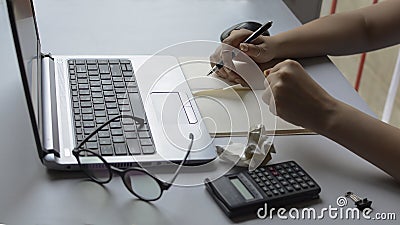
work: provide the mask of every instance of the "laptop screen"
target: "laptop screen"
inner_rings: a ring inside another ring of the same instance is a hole
[[[31,119],[34,130],[37,145],[41,148],[41,132],[40,119],[41,101],[40,103],[41,82],[39,74],[41,74],[41,63],[40,44],[33,7],[31,0],[7,0],[7,4],[10,21],[20,70]]]

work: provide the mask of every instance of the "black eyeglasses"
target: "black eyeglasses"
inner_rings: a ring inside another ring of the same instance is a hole
[[[128,115],[119,115],[109,120],[100,126],[87,136],[72,152],[78,162],[81,170],[93,181],[99,184],[105,184],[111,181],[113,173],[118,174],[122,179],[127,189],[134,195],[140,199],[146,201],[154,201],[159,199],[164,191],[169,189],[177,177],[182,167],[186,162],[192,148],[194,140],[194,135],[190,132],[189,137],[190,141],[187,152],[179,165],[172,178],[169,182],[165,182],[157,178],[146,170],[139,167],[133,167],[125,169],[121,169],[113,166],[106,161],[102,156],[92,151],[82,147],[89,139],[104,127],[110,123],[121,118],[130,118],[134,120],[142,126],[144,125],[144,120],[140,118]],[[82,163],[81,157],[82,153],[86,153],[86,155],[90,155],[90,164]]]

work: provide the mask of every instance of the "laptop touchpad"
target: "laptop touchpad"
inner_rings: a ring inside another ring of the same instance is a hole
[[[161,124],[164,125],[188,124],[188,118],[185,111],[182,101],[178,92],[152,92],[151,97],[152,103],[158,119]]]

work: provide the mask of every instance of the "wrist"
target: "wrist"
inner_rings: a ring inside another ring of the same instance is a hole
[[[344,113],[345,109],[345,104],[342,102],[330,96],[329,97],[326,101],[325,100],[321,112],[321,117],[322,119],[320,123],[315,127],[314,131],[325,136],[329,136],[329,134],[333,131],[340,121],[341,115]]]

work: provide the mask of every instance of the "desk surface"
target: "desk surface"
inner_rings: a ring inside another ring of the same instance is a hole
[[[6,14],[4,0],[0,0],[0,64],[2,80],[0,84],[0,122],[1,126],[0,144],[2,142],[0,162],[0,224],[202,224],[227,224],[232,223],[222,212],[205,191],[204,186],[186,187],[175,186],[165,193],[159,201],[149,204],[137,200],[127,192],[118,177],[105,187],[83,180],[81,174],[70,174],[47,171],[40,163],[37,157],[17,65]],[[295,27],[300,24],[283,3],[275,0],[231,1],[200,0],[186,1],[173,0],[169,1],[125,0],[118,1],[94,0],[81,1],[77,0],[63,1],[35,0],[43,51],[55,54],[151,54],[169,45],[188,40],[218,40],[218,35],[224,28],[240,21],[249,20],[264,21],[270,19],[275,21],[270,33],[275,34]],[[304,136],[279,137],[274,140],[278,154],[274,157],[273,162],[296,159],[318,182],[322,188],[320,199],[313,206],[317,210],[330,205],[336,207],[336,198],[351,190],[372,200],[377,212],[397,212],[400,200],[400,189],[390,177],[344,148],[325,138],[317,135]],[[370,114],[370,110],[328,58],[304,59],[303,64],[314,79],[334,96]],[[343,224],[340,220],[328,220],[299,220],[306,224],[314,223]],[[243,224],[265,224],[271,221],[254,219]],[[179,179],[189,179],[195,174],[183,173]],[[286,223],[287,221],[274,218],[275,223]],[[358,224],[358,220],[347,220],[344,222]]]

